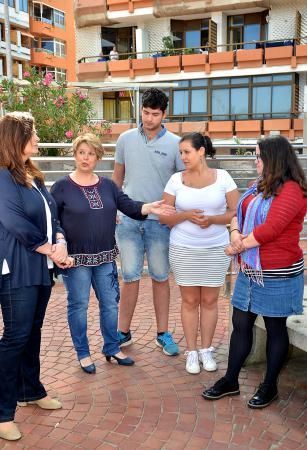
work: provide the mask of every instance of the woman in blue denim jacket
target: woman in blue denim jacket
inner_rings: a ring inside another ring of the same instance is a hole
[[[0,302],[4,327],[0,344],[0,438],[8,440],[17,440],[22,436],[14,421],[16,406],[26,406],[31,402],[44,409],[57,409],[62,407],[58,400],[50,398],[40,380],[40,358],[41,329],[51,291],[51,273],[54,262],[63,267],[69,266],[63,230],[58,226],[56,204],[45,187],[42,173],[32,163],[30,157],[38,152],[38,138],[35,130],[33,117],[27,113],[16,112],[7,114],[0,121],[0,296]]]

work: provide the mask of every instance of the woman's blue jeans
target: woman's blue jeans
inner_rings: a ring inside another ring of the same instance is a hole
[[[2,276],[2,286],[0,290],[0,300],[4,326],[3,335],[0,341],[0,422],[12,421],[14,418],[17,401],[28,401],[41,399],[47,395],[43,385],[40,381],[40,362],[39,358],[41,339],[41,330],[51,291],[51,286],[34,286],[11,289],[10,274]]]
[[[104,342],[102,352],[106,355],[113,355],[119,352],[119,341],[117,331],[118,319],[119,287],[116,263],[104,263],[98,266],[81,266],[69,269],[62,273],[64,283],[67,291],[68,307],[68,322],[73,343],[79,360],[84,358],[90,355],[89,344],[87,334],[87,315],[91,285],[92,285],[99,303],[100,319],[100,327]]]

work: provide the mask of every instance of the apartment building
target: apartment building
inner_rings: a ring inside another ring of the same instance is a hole
[[[301,138],[303,134],[304,89],[306,85],[307,61],[307,4],[305,0],[177,0],[75,0],[77,56],[77,76],[80,81],[93,85],[98,82],[112,82],[118,86],[117,92],[96,92],[97,115],[117,123],[114,129],[122,130],[133,125],[136,115],[132,92],[125,88],[126,82],[169,84],[164,89],[169,95],[168,128],[179,133],[195,130],[202,130],[214,138],[255,138],[273,132],[285,135],[292,139]],[[108,56],[113,45],[117,47],[120,60],[111,60]]]
[[[76,81],[76,57],[75,34],[74,13],[73,0],[52,0],[34,1],[29,1],[30,27],[30,32],[33,37],[31,52],[31,65],[36,67],[39,71],[52,73],[56,81]]]
[[[31,38],[29,32],[29,21],[28,0],[8,0],[9,9],[10,33],[11,46],[12,66],[13,77],[17,78],[21,78],[24,70],[26,66],[29,66],[30,58]],[[5,35],[5,27],[4,0],[0,0],[0,76],[7,76],[7,47]]]

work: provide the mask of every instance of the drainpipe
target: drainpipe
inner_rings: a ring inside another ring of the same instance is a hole
[[[6,51],[6,59],[7,77],[10,81],[13,78],[12,67],[11,42],[10,31],[9,9],[8,4],[8,0],[4,0],[4,11],[5,31]]]

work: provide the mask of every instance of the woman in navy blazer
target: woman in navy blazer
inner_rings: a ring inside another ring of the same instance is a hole
[[[27,113],[16,112],[8,114],[0,119],[0,293],[0,302],[4,327],[0,344],[0,438],[11,440],[18,440],[22,435],[13,421],[17,404],[24,406],[33,403],[44,409],[57,409],[62,407],[58,400],[50,398],[40,380],[40,353],[41,329],[51,291],[51,273],[54,262],[61,267],[69,267],[70,261],[67,255],[66,245],[63,231],[58,225],[55,202],[45,187],[42,173],[32,163],[30,157],[38,152],[38,139],[35,129],[33,117]]]

